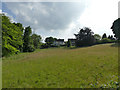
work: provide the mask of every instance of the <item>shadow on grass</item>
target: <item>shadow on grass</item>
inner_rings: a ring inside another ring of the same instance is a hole
[[[120,43],[114,43],[110,46],[113,47],[120,47]]]
[[[68,47],[64,47],[64,49],[73,49],[84,48],[91,47],[97,45],[99,45],[110,44],[110,43],[100,43],[102,44],[96,44],[84,46],[76,47],[77,46]],[[109,46],[113,47],[117,47],[120,46],[120,44],[115,43],[111,43],[112,45]]]
[[[90,45],[86,46],[82,46],[78,47],[74,46],[68,47],[64,47],[64,49],[71,49],[69,50],[74,49],[83,48],[88,47],[95,46],[93,45]]]

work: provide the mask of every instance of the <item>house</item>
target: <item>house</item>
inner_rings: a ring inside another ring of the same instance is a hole
[[[71,42],[71,46],[75,46],[75,43],[76,39],[69,39],[67,40]]]
[[[64,43],[64,39],[58,39],[54,41],[53,44],[54,45],[58,46],[66,44]]]

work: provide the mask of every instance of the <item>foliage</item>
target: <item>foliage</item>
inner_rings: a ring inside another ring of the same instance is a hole
[[[82,46],[86,46],[93,45],[95,43],[95,39],[93,35],[94,34],[90,28],[86,27],[82,29],[79,29],[81,30],[77,33],[79,34],[74,34],[76,38],[76,46],[78,47]]]
[[[112,36],[114,35],[110,35],[109,34],[108,39],[114,40],[116,39]]]
[[[41,39],[42,39],[40,35],[34,34],[32,34],[31,39],[32,37],[33,44],[36,49],[39,48],[40,48],[41,43]]]
[[[47,37],[45,40],[46,44],[48,44],[50,48],[51,45],[51,43],[52,45],[54,41],[58,39],[51,37]]]
[[[71,45],[71,41],[68,41],[67,43],[67,47],[70,47]]]
[[[0,32],[2,31],[2,52],[3,50],[2,55],[3,56],[10,56],[12,54],[17,54],[19,52],[32,52],[36,49],[34,48],[39,48],[41,44],[41,36],[36,34],[34,34],[31,36],[32,31],[30,26],[26,27],[24,31],[24,29],[23,25],[20,23],[12,23],[9,17],[4,15],[5,14],[0,14],[0,16],[2,16],[2,17],[1,19],[0,17],[0,21],[2,18],[2,30],[1,29],[0,27]],[[1,39],[0,42],[1,44]],[[0,36],[1,38],[1,34]]]
[[[107,36],[105,32],[102,37],[102,39],[107,38]]]
[[[34,45],[29,45],[28,48],[28,52],[32,52],[35,51]]]
[[[30,45],[32,45],[32,40],[30,36],[32,32],[31,29],[31,27],[29,26],[25,28],[25,30],[23,40],[24,40],[23,47],[23,52],[29,52],[34,51],[34,47]]]
[[[94,37],[96,40],[97,41],[101,40],[101,36],[99,34],[95,34]]]
[[[103,39],[97,42],[97,44],[101,44],[108,43],[115,43],[116,41],[117,40],[113,40],[106,38]]]
[[[111,40],[107,38],[104,38],[100,41],[102,41],[102,43],[107,43],[111,42]]]
[[[96,44],[99,44],[101,41],[101,36],[99,34],[95,34],[94,37],[96,41]]]
[[[12,54],[16,54],[21,51],[18,50],[14,47],[9,44],[5,44],[4,47],[4,49],[2,51],[2,56],[10,56]]]
[[[118,18],[118,19],[114,21],[112,27],[111,28],[113,32],[115,35],[114,35],[119,41],[120,39],[120,18]]]
[[[22,45],[23,47],[23,42],[22,40],[23,36],[22,38],[23,33],[22,29],[21,31],[22,26],[18,26],[14,23],[11,23],[9,18],[3,14],[2,15],[2,52],[3,50],[2,56],[7,56],[11,54],[14,54],[20,51],[21,51]]]
[[[45,43],[46,44],[42,43],[44,44],[41,44],[41,49],[48,48],[49,46],[49,45]]]

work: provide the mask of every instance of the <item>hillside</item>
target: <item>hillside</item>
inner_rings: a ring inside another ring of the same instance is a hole
[[[100,44],[102,45],[97,45],[89,47],[78,48],[74,49],[57,48],[41,49],[34,51],[36,52],[28,53],[24,53],[13,56],[7,58],[3,58],[3,64],[2,71],[3,69],[2,76],[3,80],[2,82],[3,88],[10,88],[14,87],[19,88],[43,88],[41,87],[48,88],[54,88],[52,87],[59,88],[73,88],[73,87],[77,88],[81,88],[100,87],[117,87],[118,83],[117,77],[118,73],[118,48],[116,47],[110,46],[113,44]]]

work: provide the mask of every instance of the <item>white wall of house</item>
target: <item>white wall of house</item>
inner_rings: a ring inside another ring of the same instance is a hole
[[[64,41],[55,41],[54,40],[53,45],[59,46],[60,45],[64,45],[65,44]]]

